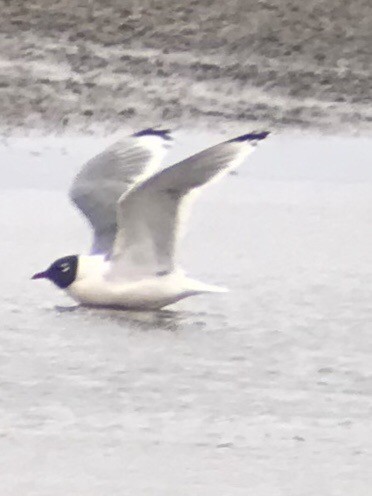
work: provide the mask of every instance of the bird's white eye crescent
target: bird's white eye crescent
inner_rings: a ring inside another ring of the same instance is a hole
[[[64,271],[64,273],[69,271],[70,269],[69,265],[68,263],[64,263],[60,265],[60,268],[63,273]]]

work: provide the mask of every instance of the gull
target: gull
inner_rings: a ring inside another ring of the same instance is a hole
[[[185,211],[191,197],[205,185],[221,177],[242,164],[258,143],[267,137],[268,132],[252,132],[213,146],[168,167],[160,167],[167,150],[173,142],[170,131],[149,128],[121,139],[87,162],[76,176],[69,191],[71,200],[87,219],[93,230],[93,241],[89,255],[72,255],[60,258],[50,265],[48,269],[33,275],[33,279],[48,279],[82,305],[104,307],[114,307],[131,310],[156,310],[193,295],[224,292],[224,288],[203,283],[187,276],[176,264],[177,242],[180,237],[180,228]]]

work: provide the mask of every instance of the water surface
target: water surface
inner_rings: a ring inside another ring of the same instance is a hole
[[[3,163],[0,199],[2,287],[0,349],[0,435],[1,495],[79,495],[247,495],[247,491],[258,496],[370,495],[372,388],[370,358],[372,350],[371,324],[372,269],[371,204],[372,174],[370,166],[371,141],[361,138],[284,135],[271,138],[236,174],[213,186],[198,199],[180,255],[187,272],[207,282],[229,286],[231,293],[193,298],[156,313],[133,313],[79,308],[51,285],[28,280],[32,274],[59,257],[89,248],[89,230],[67,200],[66,189],[79,164],[100,149],[105,140],[78,138],[9,141],[0,148]],[[169,162],[219,140],[219,136],[181,134]]]

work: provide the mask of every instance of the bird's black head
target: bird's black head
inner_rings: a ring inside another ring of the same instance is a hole
[[[55,261],[46,271],[35,274],[31,279],[41,279],[43,278],[48,279],[58,286],[59,288],[64,289],[74,282],[76,278],[78,263],[78,256],[73,255],[61,258]]]

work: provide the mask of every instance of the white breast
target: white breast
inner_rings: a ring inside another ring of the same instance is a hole
[[[157,309],[176,302],[186,297],[207,292],[220,292],[224,290],[215,286],[207,285],[195,280],[186,277],[183,272],[178,270],[163,276],[153,276],[141,279],[116,281],[106,278],[106,275],[110,269],[110,262],[106,262],[102,256],[88,256],[79,258],[77,278],[65,291],[76,301],[85,305],[98,306],[104,306],[137,309]]]
[[[79,258],[78,270],[76,280],[67,289],[67,293],[76,301],[85,305],[102,306],[116,306],[126,308],[158,308],[174,302],[186,296],[187,284],[185,285],[186,278],[180,273],[174,273],[160,277],[158,276],[149,277],[138,280],[123,280],[113,281],[105,277],[110,268],[110,263],[105,261],[103,257],[99,256],[83,256]]]

